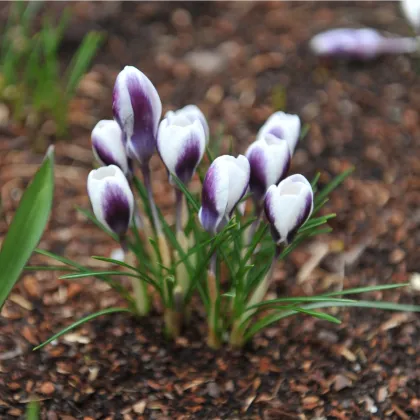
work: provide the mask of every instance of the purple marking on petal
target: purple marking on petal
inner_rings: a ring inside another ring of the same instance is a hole
[[[217,222],[218,218],[218,214],[213,212],[208,208],[203,207],[201,208],[200,217],[200,221],[204,229],[209,232],[216,232],[218,229]]]
[[[270,224],[274,225],[275,221],[275,215],[272,211],[271,201],[273,192],[271,193],[267,193],[265,197],[264,204],[264,208],[266,216]]]
[[[309,192],[305,197],[305,205],[297,217],[295,227],[288,233],[287,238],[287,243],[291,243],[291,242],[299,229],[306,221],[310,215],[312,206],[312,196]]]
[[[282,139],[284,135],[284,131],[281,127],[277,126],[275,126],[273,127],[267,131],[267,134],[271,134],[280,139]]]
[[[121,129],[124,133],[124,127],[121,120],[120,116],[120,112],[118,106],[119,101],[118,98],[119,94],[117,89],[114,87],[112,96],[113,96],[112,108],[113,114],[115,120],[119,125]],[[126,143],[126,138],[125,134],[123,134],[124,143]]]
[[[123,170],[119,164],[114,158],[111,151],[106,147],[104,147],[104,144],[99,141],[96,141],[95,138],[92,138],[92,144],[98,156],[98,157],[104,165],[105,166],[111,165],[115,165],[119,167]]]
[[[178,178],[186,185],[191,179],[195,169],[200,159],[200,143],[198,139],[195,139],[193,134],[191,134],[189,139],[188,139],[182,152],[178,158],[175,168],[175,173]]]
[[[266,164],[264,150],[258,147],[254,147],[251,151],[247,157],[250,164],[250,178],[249,185],[251,190],[254,195],[255,199],[258,201],[262,200],[265,194],[268,187],[266,179]]]
[[[202,196],[202,204],[201,221],[203,226],[205,230],[210,231],[215,231],[217,227],[215,225],[220,215],[217,210],[216,203],[215,187],[216,177],[216,166],[210,166],[209,170],[208,170],[203,183]]]
[[[133,134],[131,139],[134,150],[138,158],[143,162],[147,162],[153,154],[156,146],[156,141],[154,115],[152,105],[141,85],[138,79],[135,75],[128,75],[126,81],[134,116]]]
[[[130,219],[130,207],[126,196],[122,190],[116,185],[107,182],[103,198],[104,218],[107,223],[113,232],[117,234],[120,237],[124,235],[129,227]]]

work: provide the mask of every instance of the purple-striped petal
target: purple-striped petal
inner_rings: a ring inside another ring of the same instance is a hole
[[[264,204],[265,212],[270,225],[273,238],[276,243],[284,243],[289,244],[293,239],[299,229],[309,218],[313,210],[313,193],[310,183],[301,175],[294,175],[282,181],[278,186],[272,185],[267,192]]]
[[[158,124],[161,116],[162,106],[159,96],[154,86],[144,74],[134,67],[127,66],[122,70],[118,76],[114,87],[113,96],[113,111],[115,120],[119,123],[126,136],[127,142],[127,150],[130,157],[135,159],[142,163],[148,162],[155,150]]]
[[[94,213],[97,219],[121,239],[126,233],[133,215],[134,205],[134,198],[128,182],[120,168],[114,165],[111,165],[91,171],[88,177],[88,192]]]
[[[170,174],[176,175],[183,183],[187,184],[191,179],[195,171],[203,156],[205,149],[205,134],[201,123],[198,121],[191,122],[183,116],[179,115],[173,117],[169,116],[162,121],[159,127],[157,145],[159,153]]]
[[[117,122],[113,120],[102,120],[97,123],[92,132],[91,137],[93,152],[96,158],[102,166],[114,165],[118,166],[125,174],[129,174],[129,167],[127,159],[123,137],[123,134]]]
[[[279,139],[272,134],[267,133],[262,139],[255,142],[247,149],[246,156],[249,161],[251,170],[250,181],[250,188],[256,201],[259,202],[263,199],[266,192],[270,185],[277,184],[285,177],[289,169],[290,163],[290,153],[287,141]]]

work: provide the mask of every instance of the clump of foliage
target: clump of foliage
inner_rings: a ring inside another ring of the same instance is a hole
[[[363,292],[401,287],[405,284],[364,287],[314,296],[265,298],[274,276],[276,264],[308,239],[331,231],[326,222],[336,214],[319,215],[329,195],[352,171],[346,170],[318,192],[319,173],[310,183],[302,174],[288,175],[291,160],[299,138],[304,135],[299,117],[281,112],[274,113],[259,130],[256,140],[242,156],[225,155],[214,158],[207,145],[219,143],[210,138],[209,126],[203,113],[194,105],[168,112],[161,122],[162,106],[158,93],[149,79],[135,67],[127,67],[117,76],[113,97],[114,120],[99,121],[92,133],[93,152],[101,167],[90,172],[87,184],[93,212],[82,210],[85,215],[120,244],[125,253],[125,260],[94,256],[95,260],[106,261],[121,269],[94,271],[66,258],[41,250],[37,252],[61,262],[69,272],[60,278],[71,280],[94,277],[108,284],[127,301],[127,308],[107,308],[77,321],[43,343],[39,348],[85,322],[101,315],[124,311],[143,317],[149,313],[153,299],[160,299],[164,308],[163,317],[168,337],[177,337],[190,322],[192,295],[198,293],[207,314],[209,347],[217,348],[225,341],[240,348],[262,329],[283,318],[301,314],[340,324],[339,318],[318,309],[344,306],[397,310],[420,311],[418,306],[347,298]],[[175,226],[168,224],[154,200],[149,162],[156,149],[168,171],[175,198]],[[201,202],[199,196],[190,192],[189,185],[194,175],[202,185]],[[206,154],[209,167],[205,175],[197,168]],[[131,291],[119,281],[122,276],[133,280]],[[252,212],[246,210],[246,203],[252,204]]]
[[[80,80],[89,67],[102,41],[103,36],[96,32],[90,32],[85,36],[66,69],[61,68],[59,55],[63,37],[69,23],[70,13],[66,10],[56,25],[48,14],[41,16],[41,28],[36,32],[35,25],[43,2],[30,2],[16,1],[11,4],[7,23],[1,34],[0,55],[0,99],[10,106],[13,119],[18,122],[26,124],[32,133],[36,133],[46,120],[51,120],[55,123],[57,136],[65,136],[68,126],[68,112],[69,104],[75,93]]]

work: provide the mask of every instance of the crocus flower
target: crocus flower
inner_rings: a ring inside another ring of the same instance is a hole
[[[313,210],[313,193],[311,185],[305,177],[299,174],[286,177],[278,186],[272,185],[268,190],[265,199],[265,212],[268,220],[271,226],[271,231],[273,238],[277,244],[283,243],[288,244],[292,241],[299,228],[308,220]]]
[[[200,109],[195,105],[188,105],[176,111],[168,111],[165,116],[166,119],[170,116],[178,116],[182,115],[186,118],[192,123],[197,120],[202,124],[204,130],[205,136],[206,144],[208,144],[209,138],[209,127],[206,118]]]
[[[218,232],[224,227],[231,217],[236,206],[244,195],[248,187],[250,176],[250,166],[246,157],[240,154],[237,158],[228,155],[224,155],[215,159],[208,170],[204,180],[202,192],[202,206],[199,212],[199,220],[204,229],[212,233]]]
[[[279,139],[282,139],[286,141],[289,147],[290,154],[292,156],[299,138],[301,126],[299,117],[297,115],[289,114],[279,111],[271,115],[260,129],[257,135],[257,140],[264,139],[267,134],[271,134]]]
[[[191,179],[204,154],[206,142],[204,129],[200,121],[196,120],[191,122],[185,115],[172,113],[168,115],[160,124],[158,133],[157,144],[158,150],[161,157],[170,174],[176,175],[183,183],[187,184]]]
[[[162,105],[158,94],[155,88],[149,79],[140,71],[134,67],[130,66],[126,66],[119,74],[116,80],[113,92],[113,112],[115,120],[117,121],[124,133],[127,141],[126,146],[127,152],[129,157],[137,160],[143,165],[148,163],[155,150],[157,130],[162,111]]]
[[[95,157],[102,166],[113,165],[117,166],[127,175],[129,171],[129,167],[124,144],[123,134],[119,125],[115,120],[102,120],[97,123],[92,132],[91,137],[93,153]]]
[[[358,29],[342,28],[337,28],[320,33],[312,38],[309,45],[314,54],[324,57],[334,57],[358,60],[370,60],[382,54],[386,54],[411,53],[417,50],[418,46],[415,38],[391,37],[384,37],[376,30],[369,28]]]
[[[410,24],[416,32],[420,32],[420,2],[417,0],[401,0],[401,7],[404,14],[406,18]]]
[[[120,168],[114,165],[112,165],[93,170],[89,174],[87,184],[88,193],[92,206],[95,215],[98,220],[122,240],[126,233],[133,215],[134,205],[134,197],[127,180]]]
[[[250,179],[250,188],[254,196],[255,202],[260,202],[264,197],[268,187],[274,184],[278,184],[286,175],[290,165],[291,158],[288,144],[286,140],[280,139],[272,134],[268,133],[255,142],[247,149],[246,156],[249,161],[251,170]]]

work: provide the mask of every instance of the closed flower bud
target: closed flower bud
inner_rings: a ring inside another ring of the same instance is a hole
[[[271,231],[273,238],[277,244],[283,243],[288,244],[292,241],[299,228],[308,220],[313,210],[313,193],[311,185],[304,176],[297,174],[288,177],[281,182],[278,186],[274,185],[270,186],[265,197],[265,212],[268,220],[271,226]]]
[[[410,24],[416,32],[420,32],[420,2],[417,0],[401,0],[401,7],[404,14],[406,18]]]
[[[119,125],[115,120],[102,120],[97,123],[92,132],[91,137],[93,153],[95,157],[102,166],[115,165],[117,166],[127,175],[129,171],[129,167],[125,149],[123,134]]]
[[[413,53],[418,47],[416,40],[412,38],[392,37],[384,37],[376,30],[369,28],[358,29],[342,28],[338,28],[323,32],[313,37],[309,43],[310,47],[314,54],[323,57],[331,57],[344,58],[358,60],[369,60],[383,54]]]
[[[126,149],[129,157],[135,159],[142,164],[146,164],[154,153],[156,145],[156,139],[158,126],[162,111],[162,105],[158,94],[155,88],[149,79],[140,71],[134,67],[130,66],[126,66],[119,74],[116,80],[113,92],[113,111],[115,120],[117,121],[124,133],[126,138]]]
[[[231,217],[235,208],[246,192],[249,184],[250,174],[250,166],[246,157],[240,154],[237,158],[227,155],[218,157],[214,160],[209,169],[204,180],[202,194],[202,206],[199,212],[199,220],[204,229],[212,233],[218,232],[224,227]]]
[[[127,180],[120,168],[114,165],[111,165],[94,170],[89,173],[87,184],[88,192],[94,214],[98,220],[121,239],[125,236],[133,216],[134,204],[134,197]]]
[[[300,135],[301,125],[299,117],[297,115],[289,114],[279,111],[271,115],[260,129],[257,136],[257,140],[264,139],[266,134],[270,134],[276,137],[276,138],[285,140],[289,147],[290,155],[292,156]]]
[[[165,116],[165,118],[172,116],[177,116],[181,115],[188,119],[192,123],[197,120],[202,124],[204,130],[205,136],[206,144],[208,144],[210,132],[209,134],[209,127],[206,118],[200,109],[195,105],[188,105],[176,111],[168,111]]]
[[[246,156],[249,161],[251,170],[250,179],[250,188],[256,201],[259,202],[263,199],[267,190],[271,185],[279,183],[286,175],[289,168],[291,159],[288,144],[286,140],[280,139],[271,134],[267,133],[265,136],[251,144],[246,153]]]
[[[161,157],[170,174],[176,175],[183,183],[187,184],[191,179],[204,154],[206,142],[204,129],[200,121],[196,120],[192,122],[182,114],[171,113],[160,124],[158,134],[157,147]]]

